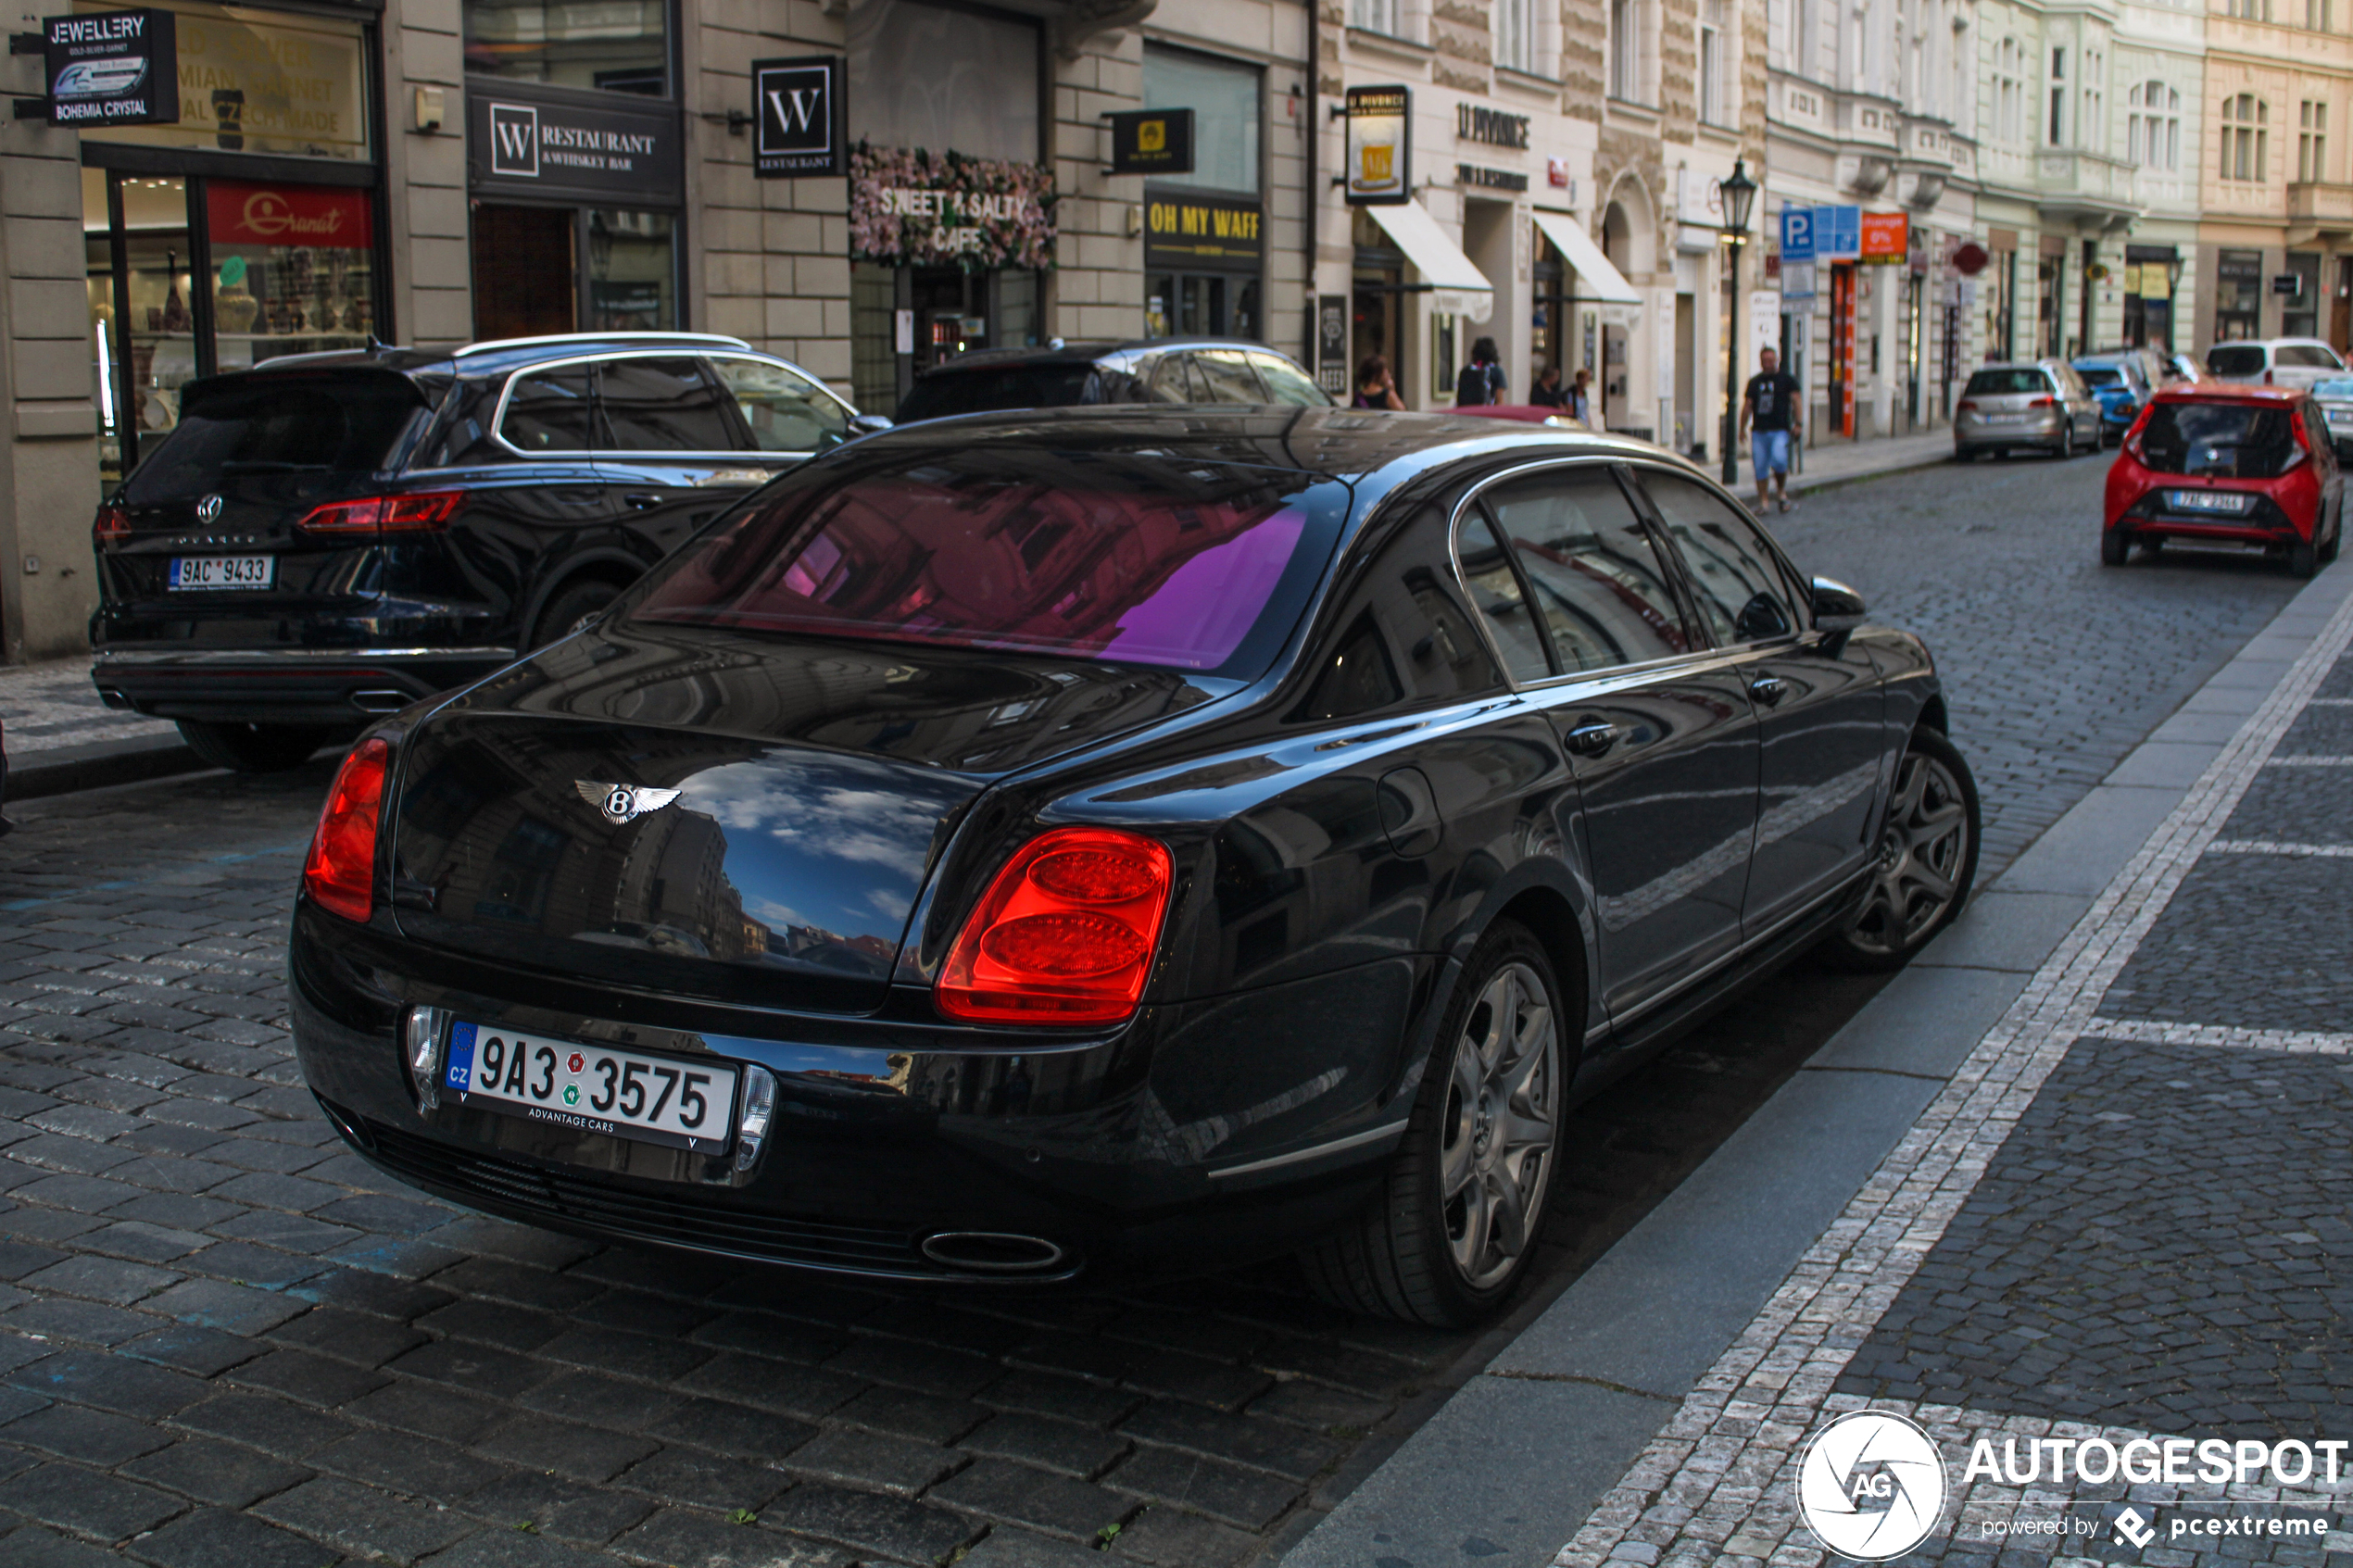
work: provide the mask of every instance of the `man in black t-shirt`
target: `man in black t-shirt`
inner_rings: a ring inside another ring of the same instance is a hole
[[[1787,513],[1794,505],[1787,490],[1792,445],[1802,427],[1797,380],[1780,369],[1777,350],[1767,346],[1760,353],[1760,373],[1751,378],[1743,395],[1740,422],[1742,434],[1750,438],[1758,513],[1767,508],[1768,474],[1776,493],[1780,511]]]

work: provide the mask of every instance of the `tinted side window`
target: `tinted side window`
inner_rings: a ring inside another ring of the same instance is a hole
[[[737,449],[741,445],[723,408],[721,391],[703,375],[698,362],[691,358],[608,360],[600,369],[599,398],[605,427],[601,448],[621,451],[715,452]]]
[[[753,359],[720,358],[712,361],[713,368],[745,420],[759,450],[775,452],[813,452],[839,444],[847,434],[847,417],[840,405],[812,382],[783,366]]]
[[[500,433],[508,443],[527,454],[585,451],[590,446],[590,368],[583,364],[517,375],[511,383]]]
[[[1688,638],[1666,572],[1630,502],[1608,470],[1591,469],[1540,475],[1499,486],[1484,498],[1504,535],[1527,575],[1564,673],[1577,673],[1666,658],[1688,651]]]
[[[1205,400],[1224,404],[1264,404],[1269,399],[1244,355],[1232,350],[1204,350],[1193,356],[1195,375],[1206,383]]]
[[[1327,407],[1331,401],[1314,382],[1294,366],[1277,356],[1269,354],[1252,354],[1249,358],[1267,390],[1270,400],[1277,405],[1309,407]]]
[[[1323,666],[1299,717],[1318,720],[1352,718],[1409,698],[1443,700],[1491,691],[1504,680],[1457,591],[1447,554],[1445,514],[1434,509],[1422,512],[1388,542],[1349,595],[1335,621],[1340,629],[1323,656]]]
[[[2285,345],[2275,350],[2275,362],[2283,366],[2340,370],[2344,368],[2333,353],[2321,345]]]
[[[1475,508],[1465,513],[1456,540],[1457,555],[1472,602],[1493,639],[1513,679],[1525,682],[1545,679],[1552,672],[1540,631],[1536,628],[1514,571],[1484,515]]]
[[[1642,475],[1643,486],[1660,513],[1670,543],[1680,557],[1707,633],[1719,646],[1793,635],[1799,624],[1774,553],[1755,526],[1715,494],[1689,479],[1651,471]]]

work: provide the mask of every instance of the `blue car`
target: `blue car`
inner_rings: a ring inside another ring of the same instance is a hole
[[[2103,440],[2108,444],[2120,444],[2163,376],[2150,352],[2140,349],[2126,349],[2081,357],[2070,362],[2101,405]]]

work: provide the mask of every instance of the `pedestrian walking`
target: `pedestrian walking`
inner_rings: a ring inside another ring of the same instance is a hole
[[[1798,408],[1798,387],[1794,378],[1780,369],[1778,351],[1768,346],[1760,352],[1760,373],[1751,378],[1743,394],[1740,421],[1741,433],[1750,440],[1756,496],[1755,508],[1760,515],[1767,509],[1768,475],[1780,512],[1786,513],[1795,505],[1787,491],[1792,442],[1802,425]]]
[[[1498,351],[1493,338],[1482,336],[1473,345],[1470,359],[1458,377],[1454,406],[1458,408],[1483,407],[1501,403],[1507,385],[1505,375],[1500,366]]]
[[[1565,412],[1590,427],[1594,427],[1593,408],[1591,391],[1592,372],[1590,369],[1580,367],[1575,373],[1567,395]]]
[[[1529,401],[1536,406],[1562,408],[1566,406],[1567,394],[1561,384],[1560,370],[1556,365],[1546,365],[1537,377],[1529,394]]]
[[[1405,407],[1396,390],[1392,370],[1384,356],[1374,354],[1366,358],[1359,366],[1353,407],[1361,409],[1371,408],[1403,411]]]

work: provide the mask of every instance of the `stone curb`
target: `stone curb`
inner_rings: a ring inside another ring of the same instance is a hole
[[[1280,1559],[1282,1568],[1431,1568],[1475,1560],[1486,1568],[1532,1568],[1550,1563],[1875,1170],[2106,887],[2180,801],[2219,746],[2175,738],[2183,712],[2252,715],[2353,583],[2352,565],[2325,571],[1974,899],[1955,925],[1867,1005],[1678,1188],[1580,1276]]]
[[[144,735],[124,740],[94,742],[29,752],[10,759],[6,793],[6,801],[17,802],[204,771],[209,768],[175,735]]]

